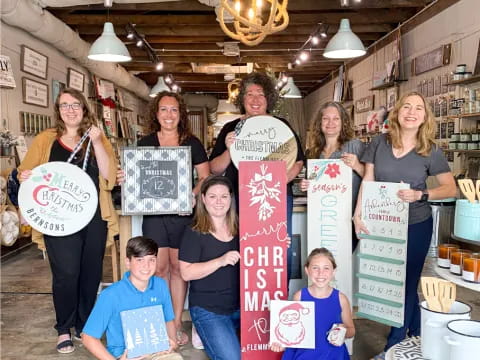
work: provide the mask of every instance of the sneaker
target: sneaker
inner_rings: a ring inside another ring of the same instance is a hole
[[[195,328],[192,323],[192,344],[195,349],[203,350],[204,348],[203,344]]]

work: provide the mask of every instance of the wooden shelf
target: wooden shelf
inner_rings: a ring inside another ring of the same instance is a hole
[[[455,81],[449,82],[445,85],[466,85],[471,83],[480,82],[480,73],[469,78]]]
[[[476,112],[478,113],[465,113],[457,115],[449,115],[445,118],[449,119],[462,118],[476,117],[480,117],[480,112]]]
[[[369,89],[370,91],[381,90],[386,89],[392,87],[401,82],[408,81],[403,79],[397,79],[399,80],[394,80],[384,84],[373,87]]]
[[[468,150],[450,149],[441,149],[445,152],[450,153],[465,153],[476,154],[480,154],[480,150]]]

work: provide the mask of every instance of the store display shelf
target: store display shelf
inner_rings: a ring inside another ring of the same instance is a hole
[[[371,88],[369,89],[370,91],[387,89],[388,88],[392,87],[401,82],[408,81],[403,79],[399,79],[397,80],[391,81],[387,83],[382,84]]]
[[[470,282],[463,280],[461,276],[453,274],[447,269],[441,268],[437,265],[435,265],[434,269],[435,273],[444,279],[463,287],[479,292],[480,292],[480,284],[478,284]]]
[[[478,113],[466,113],[455,115],[451,115],[447,116],[447,119],[465,118],[476,117],[480,117],[480,112],[476,112]]]
[[[469,78],[455,81],[448,82],[446,85],[465,85],[477,82],[480,82],[480,74],[479,74]]]
[[[466,243],[480,247],[480,241],[476,241],[467,239],[457,236],[452,232],[451,234],[451,238],[457,241],[461,242]],[[479,152],[480,152],[480,150],[476,150]]]
[[[480,150],[467,150],[449,149],[441,149],[445,152],[450,153],[461,153],[476,154],[480,154]]]

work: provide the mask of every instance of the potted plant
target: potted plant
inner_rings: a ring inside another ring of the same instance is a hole
[[[8,129],[3,129],[5,130],[0,130],[0,155],[7,156],[12,155],[12,147],[18,144],[17,139]]]

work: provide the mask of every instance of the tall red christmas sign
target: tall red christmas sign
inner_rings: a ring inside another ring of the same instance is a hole
[[[241,161],[239,165],[239,194],[241,273],[241,338],[242,360],[276,360],[281,358],[281,353],[275,353],[269,350],[270,324],[269,308],[270,300],[287,300],[287,243],[288,239],[286,217],[286,166],[284,161]]]

